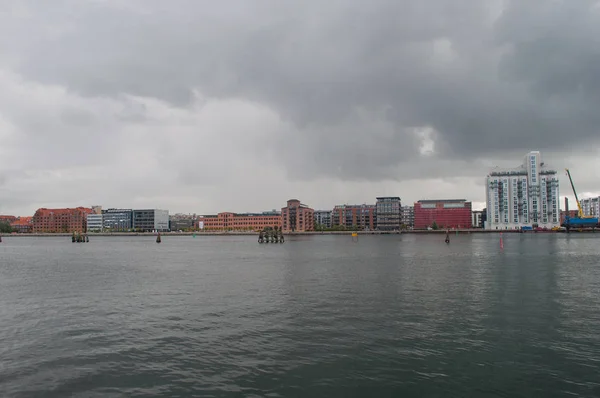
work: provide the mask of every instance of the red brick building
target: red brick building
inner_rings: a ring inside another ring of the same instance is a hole
[[[18,217],[17,219],[10,224],[13,229],[14,232],[21,233],[31,233],[32,231],[32,217]]]
[[[287,206],[281,209],[282,223],[282,228],[283,232],[299,232],[314,231],[314,209],[308,207],[296,199],[291,199],[287,201]]]
[[[332,211],[331,220],[332,227],[338,226],[342,226],[348,229],[358,229],[363,230],[367,229],[372,230],[376,229],[376,205],[368,205],[365,204],[361,205],[336,205]]]
[[[281,214],[274,212],[252,213],[243,213],[243,214],[228,212],[223,212],[216,215],[208,215],[200,216],[197,225],[198,229],[209,231],[259,231],[266,227],[273,227],[281,228],[282,222]]]
[[[17,217],[9,215],[0,215],[0,222],[7,223],[9,224],[17,220]]]
[[[471,228],[472,220],[472,204],[463,199],[455,199],[451,200],[420,200],[414,204],[414,229],[426,229],[435,223],[440,228]]]
[[[81,207],[73,208],[53,209],[41,208],[36,211],[32,219],[32,231],[35,233],[64,233],[79,232],[84,233],[87,229],[87,215],[92,213],[92,209]]]

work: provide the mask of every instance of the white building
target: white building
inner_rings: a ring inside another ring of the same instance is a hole
[[[103,227],[103,219],[102,214],[96,214],[92,213],[87,215],[87,232],[101,232]]]
[[[591,198],[581,199],[580,202],[583,212],[585,216],[589,216],[600,217],[600,197]]]
[[[477,210],[476,211],[472,211],[472,227],[475,228],[480,228],[481,226],[483,211]]]
[[[495,169],[487,176],[486,185],[487,219],[485,229],[519,229],[523,227],[541,227],[551,228],[560,226],[559,191],[559,184],[556,171],[547,168],[542,160],[540,152],[536,151],[526,154],[524,163],[517,168],[501,170]]]

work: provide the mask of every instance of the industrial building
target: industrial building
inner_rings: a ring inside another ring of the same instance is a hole
[[[383,231],[395,231],[400,229],[402,222],[402,209],[400,197],[376,197],[376,229]]]
[[[560,225],[559,193],[559,184],[556,171],[549,168],[543,161],[539,151],[532,151],[527,154],[522,165],[512,169],[496,169],[489,173],[486,179],[486,229],[508,229],[535,228],[539,227],[551,229]]]
[[[472,204],[464,199],[445,199],[441,200],[420,200],[414,204],[414,229],[439,228],[470,228],[472,223]]]
[[[314,210],[296,199],[291,199],[287,201],[287,206],[281,209],[282,225],[282,230],[285,232],[297,232],[314,231]]]
[[[168,210],[152,209],[141,209],[139,210],[133,210],[133,229],[137,231],[146,232],[159,231],[161,232],[169,230],[169,215]]]

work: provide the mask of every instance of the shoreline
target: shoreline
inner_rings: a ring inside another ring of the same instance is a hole
[[[414,234],[445,234],[446,230],[411,230],[407,231],[321,231],[299,232],[292,232],[284,233],[285,236],[338,235],[349,235],[356,233],[359,235],[391,235]],[[205,236],[257,236],[260,232],[246,231],[208,231],[206,232],[161,232],[161,236],[194,236],[198,237]],[[566,231],[536,231],[502,230],[464,229],[458,230],[449,230],[449,234],[497,234],[501,233],[516,234],[520,233],[529,234],[549,234],[566,233]],[[156,236],[158,233],[150,232],[138,232],[96,233],[92,232],[86,234],[90,237],[115,237],[138,236]],[[0,236],[7,237],[51,237],[55,236],[66,237],[71,237],[73,233],[12,233],[10,234],[0,234]],[[593,233],[596,231],[590,230],[571,230],[570,233]]]

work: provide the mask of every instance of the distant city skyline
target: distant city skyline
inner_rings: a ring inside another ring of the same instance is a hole
[[[180,0],[178,7],[152,0],[50,1],[5,0],[0,7],[0,138],[0,213],[30,215],[39,207],[87,206],[98,203],[116,207],[163,208],[175,212],[215,213],[220,211],[255,212],[275,208],[291,197],[300,197],[317,210],[337,205],[371,203],[374,196],[400,196],[405,204],[423,199],[466,198],[479,210],[485,203],[485,176],[492,167],[510,167],[526,152],[540,150],[561,179],[561,207],[566,195],[574,200],[565,183],[564,168],[572,170],[581,197],[600,195],[600,135],[598,131],[596,55],[600,16],[593,2],[494,1],[482,2],[429,0],[418,4],[404,0],[349,0],[342,2],[204,2]]]

